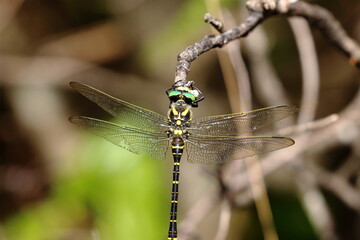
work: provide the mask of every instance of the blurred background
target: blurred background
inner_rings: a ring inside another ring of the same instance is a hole
[[[0,239],[13,240],[28,240],[57,239],[66,240],[99,239],[110,240],[165,239],[167,235],[170,200],[172,161],[160,161],[130,153],[104,140],[86,133],[67,121],[69,116],[82,115],[111,120],[110,116],[68,86],[69,81],[83,82],[121,99],[166,115],[169,103],[164,91],[173,85],[177,54],[212,32],[210,26],[202,21],[204,14],[209,11],[216,17],[212,1],[122,0],[95,0],[91,1],[69,0],[0,0]],[[358,128],[347,128],[344,141],[340,144],[312,147],[311,153],[302,150],[302,160],[316,162],[315,176],[325,173],[336,178],[324,178],[314,181],[318,198],[306,198],[298,184],[292,180],[294,167],[281,165],[266,178],[275,229],[280,239],[360,239],[359,146]],[[274,103],[288,103],[301,107],[304,96],[304,79],[296,39],[304,34],[294,31],[296,27],[284,17],[272,17],[245,40],[238,41],[233,45],[239,50],[241,43],[242,62],[249,70],[253,109],[273,104],[263,94],[281,95],[276,88],[260,89],[267,74],[261,76],[256,51],[261,48],[271,66],[271,71],[286,96],[275,98]],[[326,118],[332,114],[342,113],[354,100],[358,92],[359,71],[317,31],[312,31],[317,57],[318,83],[307,87],[318,92],[315,102],[310,102],[313,115],[300,123]],[[238,109],[237,93],[231,92],[231,85],[224,83],[226,69],[220,64],[215,49],[203,55],[194,62],[189,77],[207,97],[194,112],[195,117],[229,113]],[[186,223],[192,223],[187,214],[195,208],[201,199],[218,194],[219,186],[210,169],[183,161],[180,189],[180,232],[188,230]],[[246,204],[234,204],[232,221],[226,239],[264,239],[255,205],[249,200]],[[360,2],[356,0],[315,0],[310,2],[326,7],[340,22],[350,36],[360,42]],[[213,239],[219,221],[220,203],[214,203],[206,216],[189,236],[182,239]],[[240,23],[247,17],[243,1],[227,0],[216,4],[215,9],[222,9],[227,28]],[[331,184],[339,184],[339,188],[348,190],[349,196],[331,190]],[[313,178],[307,167],[297,179]],[[359,121],[359,112],[355,111],[352,116]],[[349,142],[345,137],[356,134]],[[288,150],[280,150],[286,156]]]

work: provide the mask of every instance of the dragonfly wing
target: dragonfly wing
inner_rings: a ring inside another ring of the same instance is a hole
[[[294,144],[294,140],[290,138],[278,137],[264,137],[260,136],[248,137],[219,137],[200,135],[198,136],[190,136],[186,143],[186,147],[188,154],[188,161],[194,163],[221,164],[234,160],[252,156],[257,154],[269,152],[290,146]]]
[[[126,124],[140,128],[146,129],[150,129],[158,131],[166,130],[168,126],[168,121],[166,117],[154,112],[127,102],[116,98],[94,88],[87,85],[75,82],[70,82],[70,86],[84,96],[99,106],[112,115],[116,117]]]
[[[78,116],[80,117],[71,117],[69,120],[73,123],[121,147],[131,152],[138,154],[144,154],[149,156],[153,158],[162,160],[165,159],[165,155],[168,148],[169,140],[165,132],[157,132],[149,130],[145,130],[133,127],[114,124],[109,122],[97,119],[86,117]]]
[[[264,108],[247,112],[237,113],[233,114],[221,115],[207,117],[196,119],[192,122],[190,127],[188,129],[190,133],[202,135],[225,136],[237,136],[254,130],[270,124],[277,121],[287,117],[297,112],[297,107],[293,106],[281,105],[280,106],[276,106]]]

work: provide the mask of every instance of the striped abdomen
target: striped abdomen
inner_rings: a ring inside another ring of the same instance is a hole
[[[173,172],[172,191],[171,203],[170,218],[170,224],[169,229],[168,240],[177,240],[177,210],[179,191],[179,179],[180,161],[184,148],[184,142],[182,138],[178,137],[173,139],[171,143],[172,151],[174,162]]]

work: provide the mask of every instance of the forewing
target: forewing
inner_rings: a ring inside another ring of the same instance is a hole
[[[157,132],[150,130],[145,130],[133,127],[119,125],[104,121],[92,118],[79,116],[81,117],[71,117],[69,120],[73,123],[117,145],[131,152],[138,154],[144,154],[149,156],[153,158],[162,160],[165,159],[165,155],[169,144],[169,140],[165,132]]]
[[[188,161],[194,163],[221,164],[234,160],[252,156],[262,153],[273,151],[293,145],[294,141],[290,138],[278,137],[264,137],[260,136],[248,137],[224,137],[204,136],[190,136],[186,143],[186,147],[188,154]]]
[[[221,115],[207,117],[196,119],[192,122],[190,127],[188,129],[190,133],[202,135],[225,136],[237,136],[242,134],[247,133],[287,117],[297,112],[297,107],[293,106],[281,105],[280,106],[276,106],[264,108],[247,112],[237,113],[233,114]]]
[[[120,120],[126,125],[129,125],[144,129],[149,129],[157,131],[162,131],[167,129],[168,125],[168,121],[166,117],[154,112],[127,102],[116,98],[94,88],[87,85],[75,82],[70,82],[70,86],[77,91],[90,100],[95,103],[106,111]]]

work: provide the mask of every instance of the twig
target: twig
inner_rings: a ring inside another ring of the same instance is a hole
[[[213,208],[219,201],[220,199],[218,194],[216,194],[211,196],[207,196],[201,200],[197,202],[187,214],[183,220],[180,224],[179,229],[180,229],[179,234],[179,239],[181,239],[185,240],[196,235],[197,233],[199,223],[200,223],[205,216],[209,214],[209,213]]]
[[[211,24],[214,28],[216,30],[220,33],[223,33],[225,31],[224,26],[224,24],[219,20],[214,17],[209,13],[206,13],[204,17],[204,21],[209,24]]]
[[[253,32],[249,37],[244,39],[245,50],[247,51],[247,55],[249,60],[253,86],[258,99],[264,104],[269,106],[274,105],[278,105],[288,103],[288,102],[285,90],[274,68],[270,62],[267,52],[269,43],[264,30],[262,26],[258,26],[256,31]]]
[[[322,131],[326,132],[333,128],[336,128],[335,123],[340,120],[338,114],[334,114],[319,120],[292,127],[285,128],[280,130],[274,134],[280,136],[297,135],[312,134],[312,131]],[[268,175],[290,162],[298,161],[298,159],[295,159],[303,150],[294,149],[295,146],[289,149],[292,149],[290,153],[296,152],[297,154],[293,155],[289,155],[280,151],[271,154],[262,159],[262,165],[264,176]],[[231,182],[235,185],[229,185],[232,191],[233,192],[229,195],[233,197],[235,203],[239,206],[243,206],[248,204],[255,198],[260,196],[250,196],[249,191],[247,187],[249,183],[247,175],[244,171],[239,171],[237,177],[240,178],[236,181]],[[309,145],[314,147],[314,142],[311,138],[309,141]],[[296,142],[296,146],[303,143],[297,139]],[[325,137],[320,139],[326,139],[326,135]],[[235,184],[240,182],[240,185]],[[316,139],[315,144],[318,142]],[[311,151],[311,148],[308,149]]]
[[[267,155],[262,161],[262,165],[265,176],[269,174],[298,156],[302,154],[317,151],[323,151],[337,145],[351,142],[359,138],[360,126],[360,117],[359,113],[360,103],[360,91],[355,98],[341,114],[339,114],[339,120],[327,126],[316,131],[309,131],[295,138],[296,143],[297,144],[289,148],[285,152],[281,150]],[[246,184],[246,176],[243,176],[242,180],[236,182],[239,184],[236,189],[241,190]]]
[[[234,109],[233,108],[234,112],[247,111],[251,110],[252,106],[252,99],[250,79],[247,67],[243,58],[240,48],[240,42],[237,44],[229,44],[226,49],[226,53],[230,61],[235,77],[236,84],[239,92],[238,102],[240,102],[240,106],[238,109]],[[231,25],[236,24],[234,20],[228,12],[225,16],[226,22],[230,23]]]
[[[298,118],[298,122],[300,124],[314,120],[317,106],[318,104],[318,99],[320,83],[319,68],[314,41],[308,24],[305,20],[301,19],[289,19],[290,24],[295,36],[295,41],[298,48],[301,65],[302,76],[303,82],[303,87],[301,103]]]
[[[339,115],[337,114],[333,114],[326,117],[310,122],[308,122],[303,124],[287,127],[282,129],[276,132],[276,135],[284,136],[293,135],[298,135],[303,134],[306,132],[317,130],[327,127],[332,124],[339,120]]]
[[[333,174],[313,164],[311,165],[307,165],[309,170],[313,172],[314,175],[316,175],[316,181],[323,187],[328,190],[332,192],[350,207],[360,213],[360,194],[359,190],[353,187],[343,178],[336,174]]]
[[[360,132],[360,117],[357,109],[359,108],[360,100],[360,94],[342,115],[340,115],[340,119],[335,123],[319,130],[307,132],[307,133],[294,139],[297,144],[293,146],[286,151],[280,151],[267,155],[262,161],[262,168],[265,176],[266,176],[283,166],[306,153],[323,151],[339,144],[344,144],[344,141],[350,142],[360,137],[356,134],[349,136],[353,140],[347,139],[343,139],[343,134],[347,134],[347,130],[350,126],[353,132]],[[240,192],[247,187],[246,174],[241,174],[238,178],[235,185],[231,186],[234,191]],[[352,202],[352,200],[356,200],[360,198],[344,199],[344,202],[358,211],[359,209],[356,203]],[[333,191],[341,189],[344,185],[346,181],[336,181],[336,183],[340,183],[337,188],[333,189]],[[329,178],[328,181],[321,181],[324,183],[329,182]],[[341,192],[336,192],[336,194],[341,194]],[[348,187],[344,189],[352,189]]]
[[[296,183],[298,187],[298,192],[302,201],[302,204],[306,211],[308,216],[314,227],[321,239],[326,240],[337,240],[339,239],[334,229],[334,221],[327,203],[316,181],[317,176],[312,172],[304,168],[304,161],[298,161],[295,167],[294,171],[296,178]]]
[[[356,153],[351,154],[344,162],[336,171],[336,175],[340,176],[344,178],[349,178],[354,174],[360,170],[360,166],[359,157],[357,153]],[[358,144],[357,141],[356,144]],[[356,146],[353,147],[356,148]]]
[[[300,109],[297,122],[300,124],[310,122],[314,120],[318,103],[318,99],[320,83],[319,69],[314,41],[308,23],[303,19],[289,19],[290,25],[294,33],[296,42],[299,52],[302,74],[303,89]],[[299,156],[299,158],[296,162],[298,166],[295,170],[295,180],[297,185],[297,189],[304,208],[309,218],[321,239],[332,240],[338,239],[334,230],[334,222],[328,206],[322,193],[313,179],[316,177],[301,168],[305,161],[304,156]]]
[[[220,217],[218,230],[216,234],[214,239],[217,240],[225,240],[227,236],[229,228],[231,217],[231,205],[228,199],[227,198],[223,198],[222,200],[220,212]]]
[[[231,108],[233,112],[247,111],[251,109],[251,91],[249,75],[247,69],[241,53],[239,43],[233,43],[228,45],[224,48],[216,51],[218,56],[219,62],[224,78],[224,80]],[[235,25],[235,22],[229,13],[223,15],[220,7],[213,3],[214,10],[226,21],[228,25]],[[212,21],[216,21],[216,25],[221,25],[223,29],[224,24],[220,20],[216,19],[209,14],[206,14],[207,18]]]
[[[254,12],[248,17],[244,23],[239,26],[232,29],[226,31],[218,35],[213,35],[204,37],[201,41],[195,43],[195,44],[188,47],[182,52],[178,56],[178,62],[176,67],[175,78],[175,85],[177,86],[186,85],[187,80],[187,76],[190,71],[190,66],[191,62],[195,60],[199,56],[204,53],[214,48],[221,47],[233,40],[245,36],[258,24],[262,21],[264,17],[263,14]]]
[[[265,186],[264,180],[259,177],[256,182],[252,180],[256,178],[253,175],[257,176],[262,175],[259,159],[254,157],[254,158],[245,159],[246,166],[253,165],[258,165],[257,171],[250,171],[248,172],[251,191],[253,195],[258,195],[259,197],[255,198],[255,203],[260,221],[263,229],[264,239],[269,240],[277,240],[278,238],[274,225],[270,205]],[[236,112],[243,111],[247,111],[252,108],[250,80],[247,68],[242,58],[239,44],[228,44],[225,52],[229,59],[232,67],[231,71],[236,75],[232,78],[224,80],[227,82],[232,80],[232,79],[236,81],[239,92],[238,101],[235,102],[240,102],[240,108],[236,109],[232,109]],[[223,229],[225,226],[220,222],[218,234],[219,239],[226,237],[224,233],[227,229]],[[231,164],[232,170],[240,171],[243,165],[239,162],[232,162]],[[231,25],[235,24],[229,13],[227,14],[226,22]],[[232,201],[232,199],[228,199],[227,201]],[[231,102],[233,106],[235,104]],[[229,214],[228,218],[230,218]]]
[[[349,58],[349,62],[360,69],[360,48],[358,44],[348,36],[340,24],[329,11],[319,6],[300,1],[292,0],[248,0],[246,4],[250,14],[242,24],[236,27],[216,35],[206,36],[200,41],[188,47],[178,55],[178,61],[175,74],[175,86],[187,85],[187,76],[190,71],[191,62],[204,53],[214,48],[219,48],[236,39],[247,36],[251,31],[263,21],[273,15],[299,16],[304,18],[313,26],[319,29],[325,36],[331,42],[342,52]]]
[[[341,25],[331,13],[327,10],[319,6],[300,1],[288,5],[288,10],[287,15],[292,16],[300,16],[305,18],[312,26],[317,28],[324,34],[325,38],[331,42],[343,53],[349,58],[349,62],[356,67],[360,68],[360,48],[358,44],[354,40],[349,37]]]
[[[251,157],[244,160],[246,164],[247,172],[248,177],[252,195],[255,202],[256,207],[259,217],[260,222],[262,227],[264,238],[266,240],[278,240],[278,236],[275,228],[268,195],[264,179],[264,174],[261,167],[260,161],[258,157]]]

